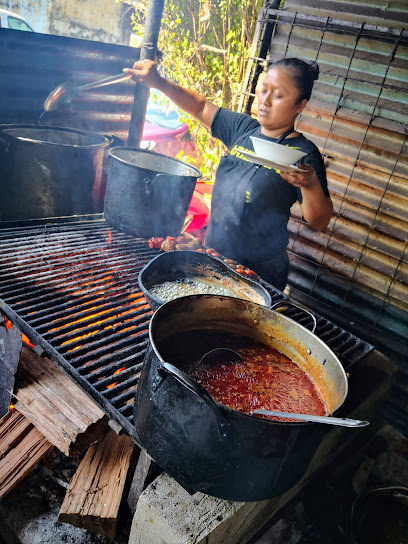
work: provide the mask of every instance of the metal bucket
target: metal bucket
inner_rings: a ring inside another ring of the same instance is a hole
[[[352,544],[403,544],[408,542],[408,488],[401,486],[389,486],[370,489],[359,495],[352,506],[351,527]]]
[[[2,125],[0,132],[0,221],[21,220],[102,212],[103,204],[101,197],[101,180],[104,150],[110,144],[107,138],[96,133],[87,132],[77,129],[39,125],[13,125]]]
[[[200,171],[192,166],[172,158],[156,153],[138,148],[120,147],[110,148],[109,155],[110,161],[105,199],[104,212],[106,223],[118,229],[136,235],[148,238],[154,236],[176,236],[180,233],[197,180],[201,175]]]

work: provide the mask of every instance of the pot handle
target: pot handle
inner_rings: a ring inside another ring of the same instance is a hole
[[[4,151],[8,153],[10,142],[11,141],[0,134],[0,145],[3,145],[4,147]]]
[[[273,310],[278,311],[274,309],[280,306],[287,306],[289,305],[297,308],[303,311],[309,315],[312,318],[313,322],[313,326],[311,330],[312,333],[314,333],[317,327],[317,321],[315,315],[312,313],[306,308],[291,301],[287,300],[281,300],[272,304],[270,309]]]
[[[159,371],[162,370],[173,377],[193,393],[200,397],[204,397],[206,401],[215,404],[213,399],[205,389],[201,386],[187,374],[171,364],[166,362],[159,362]]]
[[[167,374],[170,375],[178,381],[190,391],[202,399],[215,415],[219,430],[222,437],[226,437],[226,429],[229,425],[227,421],[218,408],[212,396],[203,387],[190,377],[190,376],[173,365],[169,363],[160,361],[158,364],[158,372],[163,371]]]

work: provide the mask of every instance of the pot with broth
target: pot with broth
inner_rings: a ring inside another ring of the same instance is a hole
[[[242,290],[234,289],[233,286],[228,286],[224,285],[220,282],[215,282],[203,277],[195,276],[197,277],[188,277],[160,283],[151,287],[150,292],[153,296],[166,302],[179,297],[200,294],[211,294],[225,296],[229,296],[249,299]]]
[[[185,296],[201,294],[209,294],[239,298],[269,307],[271,303],[271,298],[267,290],[260,284],[246,277],[241,276],[221,260],[208,254],[184,250],[163,253],[154,258],[140,271],[138,279],[139,286],[151,307],[155,309],[165,302]]]

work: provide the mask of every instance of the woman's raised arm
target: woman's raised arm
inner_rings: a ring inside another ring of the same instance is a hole
[[[171,99],[179,108],[191,115],[208,128],[210,128],[218,107],[206,99],[201,95],[195,91],[184,88],[168,80],[160,75],[157,70],[157,66],[155,62],[150,60],[145,60],[134,63],[133,68],[124,68],[123,71],[132,75],[132,79],[137,82],[143,83],[144,85],[158,89]]]

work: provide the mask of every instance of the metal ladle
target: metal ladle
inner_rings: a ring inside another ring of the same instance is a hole
[[[53,111],[62,105],[70,103],[73,98],[80,92],[92,89],[126,81],[132,78],[131,74],[121,73],[107,78],[81,85],[76,84],[72,82],[66,82],[59,85],[48,95],[44,103],[44,111],[47,112]]]
[[[205,363],[206,364],[215,364],[229,362],[229,363],[243,361],[243,359],[240,354],[233,350],[228,348],[216,348],[212,350],[203,355],[204,356],[200,359],[199,364]]]
[[[341,418],[329,416],[321,416],[301,414],[266,410],[260,409],[251,411],[251,414],[259,414],[272,416],[277,417],[287,418],[311,422],[315,422],[340,426],[351,427],[363,427],[369,425],[370,423],[366,421],[361,420],[357,420],[346,418]]]

